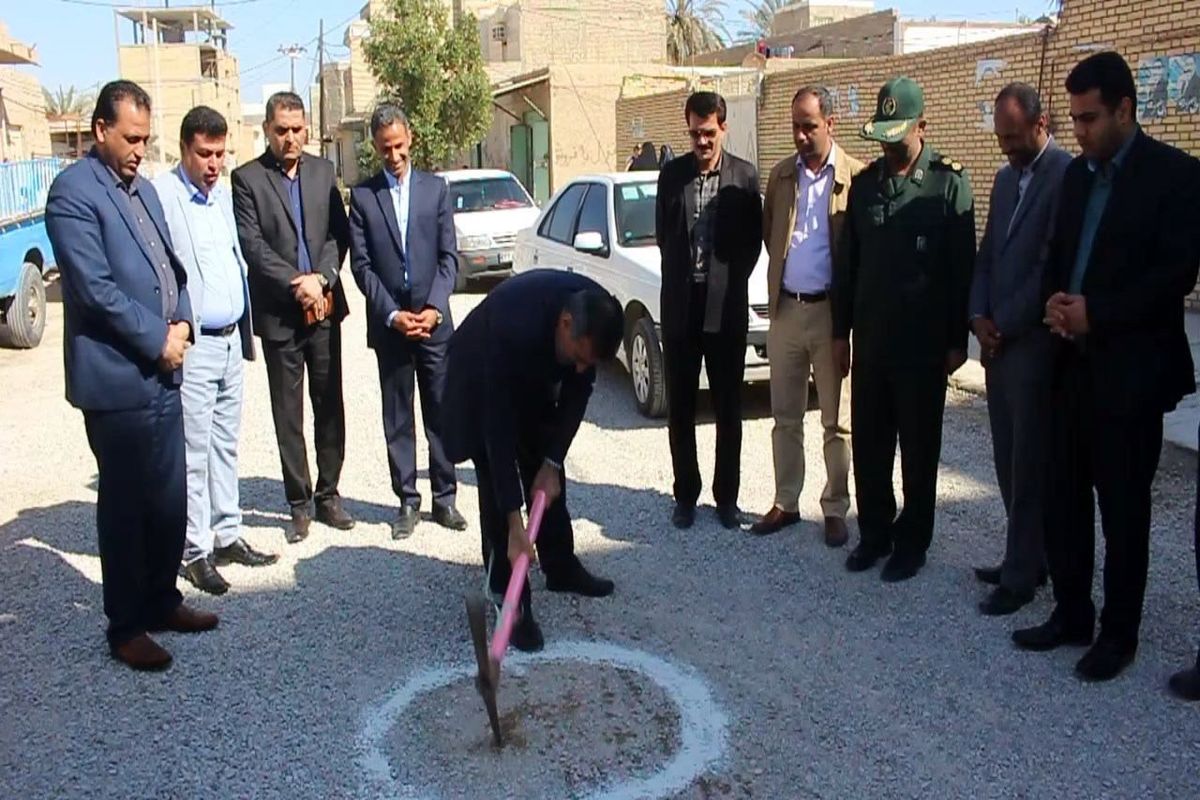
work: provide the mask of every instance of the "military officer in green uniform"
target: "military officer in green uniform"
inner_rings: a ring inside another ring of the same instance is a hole
[[[878,95],[875,115],[860,131],[862,138],[882,143],[883,155],[852,180],[843,240],[833,278],[834,356],[843,374],[851,374],[852,441],[860,540],[846,562],[849,571],[865,571],[890,554],[881,576],[888,583],[912,578],[924,564],[932,536],[947,377],[966,361],[968,338],[968,297],[975,253],[974,205],[969,180],[960,163],[939,154],[926,141],[922,87],[907,77],[898,77],[885,84]],[[898,437],[901,451],[903,510],[898,517],[892,474]]]

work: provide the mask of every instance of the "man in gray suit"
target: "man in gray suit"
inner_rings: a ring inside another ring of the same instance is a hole
[[[186,113],[181,125],[179,166],[155,180],[176,252],[186,271],[191,296],[196,343],[185,356],[181,391],[187,467],[187,511],[186,542],[179,574],[201,590],[219,596],[230,587],[215,567],[232,563],[261,567],[276,562],[277,556],[257,552],[242,539],[237,457],[243,398],[243,360],[255,359],[246,263],[241,253],[230,191],[220,183],[228,131],[226,120],[216,110],[200,105]]]
[[[1032,600],[1037,585],[1045,583],[1044,520],[1049,435],[1052,341],[1042,322],[1041,281],[1060,183],[1072,156],[1059,148],[1047,128],[1048,121],[1035,88],[1015,82],[1002,89],[995,101],[994,124],[998,142],[1009,163],[999,170],[994,181],[986,226],[976,262],[970,301],[971,326],[981,345],[982,362],[986,369],[987,396],[997,477],[1007,517],[1006,553],[1001,567],[976,569],[980,581],[997,586],[979,607],[986,616],[1009,615]]]

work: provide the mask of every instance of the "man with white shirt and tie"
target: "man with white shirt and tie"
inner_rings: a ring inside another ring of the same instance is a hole
[[[154,180],[177,255],[187,271],[197,342],[185,355],[181,390],[187,466],[187,512],[186,541],[180,574],[200,590],[215,595],[225,594],[230,585],[215,567],[233,563],[249,566],[267,566],[279,557],[256,551],[242,539],[237,457],[243,398],[243,361],[255,358],[246,265],[239,244],[231,193],[219,182],[226,154],[227,124],[219,111],[200,105],[187,113],[181,123],[179,166]]]
[[[774,505],[750,530],[764,536],[800,521],[799,498],[805,479],[804,425],[810,374],[815,380],[821,412],[826,482],[821,498],[825,543],[833,548],[843,546],[849,537],[845,522],[850,503],[848,484],[850,464],[850,408],[848,386],[835,364],[832,351],[832,317],[828,293],[851,180],[865,166],[836,146],[833,136],[835,120],[831,95],[823,86],[803,86],[792,101],[792,130],[797,152],[780,161],[771,171],[765,196],[763,234],[769,254],[770,329],[767,348],[771,364],[771,402],[775,423],[772,434],[776,489]]]
[[[453,212],[447,184],[437,176],[411,169],[412,130],[402,109],[386,103],[375,110],[370,123],[373,144],[385,167],[352,190],[350,205],[351,270],[367,301],[367,345],[376,352],[380,373],[383,421],[392,486],[401,504],[392,528],[392,539],[405,539],[413,533],[419,519],[421,497],[417,490],[414,389],[419,386],[423,421],[428,442],[433,521],[451,530],[465,530],[467,523],[455,507],[456,487],[454,464],[447,458],[442,440],[442,400],[445,384],[446,349],[453,330],[449,304],[457,269]]]

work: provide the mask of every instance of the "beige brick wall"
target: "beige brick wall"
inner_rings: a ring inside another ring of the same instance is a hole
[[[1,149],[4,157],[10,160],[21,160],[52,155],[49,123],[46,119],[44,101],[40,84],[35,76],[29,72],[30,68],[0,67],[0,94],[2,98],[2,108],[0,112],[6,114],[8,138]]]
[[[615,3],[604,0],[520,0],[520,55],[526,69],[531,70],[544,66],[572,63],[599,63],[622,64],[666,61],[666,20],[660,0],[625,0]]]
[[[234,148],[242,149],[243,135],[237,60],[232,55],[223,55],[216,61],[216,78],[201,77],[201,48],[191,44],[159,44],[157,48],[147,45],[121,46],[118,53],[120,77],[139,83],[150,95],[152,100],[152,128],[164,160],[168,163],[176,163],[179,157],[179,130],[184,115],[196,105],[208,105],[224,115],[230,130],[230,163],[240,163],[244,158]]]

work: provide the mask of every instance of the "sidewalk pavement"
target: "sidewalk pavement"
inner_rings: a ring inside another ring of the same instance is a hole
[[[1172,444],[1194,452],[1198,450],[1197,431],[1200,424],[1200,394],[1195,393],[1184,398],[1175,410],[1164,417],[1164,439]],[[978,342],[971,335],[968,362],[949,379],[951,386],[962,391],[986,397],[984,371],[980,362]],[[1194,362],[1200,370],[1200,312],[1188,311],[1185,315],[1185,326]]]

